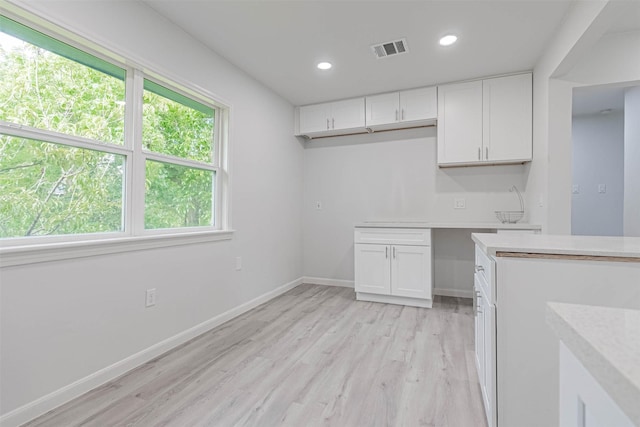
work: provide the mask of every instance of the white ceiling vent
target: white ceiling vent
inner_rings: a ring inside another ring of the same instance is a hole
[[[371,47],[374,53],[378,59],[399,54],[405,53],[408,51],[406,39],[402,39],[393,41],[372,45]]]

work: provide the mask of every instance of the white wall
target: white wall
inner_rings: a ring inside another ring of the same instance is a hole
[[[202,45],[140,2],[42,2],[24,4],[43,15],[132,59],[139,64],[192,83],[220,96],[232,106],[231,116],[232,225],[236,231],[231,241],[206,243],[5,268],[1,271],[1,372],[1,415],[14,410],[242,304],[302,277],[302,185],[303,145],[292,136],[294,107]],[[157,288],[157,306],[144,309],[145,288]],[[235,256],[243,256],[243,270],[235,271]]]
[[[640,86],[625,90],[624,148],[625,154],[624,177],[625,186],[624,189],[624,235],[640,237]]]
[[[571,217],[571,229],[573,235],[586,235],[619,236],[623,235],[624,173],[624,147],[624,111],[615,111],[607,115],[598,114],[581,116],[574,116],[572,125],[573,155],[573,185],[578,187],[578,193],[572,194]],[[606,184],[606,193],[599,193],[598,185]]]
[[[455,222],[474,221],[497,222],[494,210],[519,210],[518,197],[507,189],[514,184],[524,193],[524,166],[490,166],[440,169],[437,165],[435,128],[426,128],[307,141],[304,156],[304,276],[353,281],[353,226],[367,220],[404,219]],[[470,291],[472,287],[473,246],[469,229],[460,237],[461,232],[445,231],[437,233],[434,245],[440,252],[436,251],[436,287]],[[468,241],[457,255],[448,250],[447,239]],[[466,198],[466,209],[454,209],[454,198]],[[470,273],[462,281],[457,279],[456,266]],[[317,201],[322,203],[322,211],[314,208]]]
[[[542,224],[544,233],[570,233],[570,191],[571,173],[566,171],[570,166],[570,148],[567,153],[566,147],[571,145],[570,139],[571,107],[571,89],[550,80],[554,73],[566,63],[576,61],[575,56],[580,56],[584,50],[591,46],[594,40],[585,40],[600,36],[600,30],[587,34],[590,28],[608,5],[608,1],[593,1],[589,2],[574,2],[562,26],[534,68],[533,101],[533,162],[527,166],[527,188],[526,205],[532,223]],[[555,133],[556,123],[560,123],[562,133],[566,135],[569,128],[569,139],[560,147],[553,147],[550,142]],[[561,179],[568,179],[568,185],[557,181],[557,173]],[[554,165],[549,163],[556,159]],[[560,203],[560,207],[553,204]]]
[[[628,31],[624,32],[607,34],[601,37],[588,52],[581,56],[579,60],[574,66],[563,78],[574,82],[592,85],[632,81],[640,79],[640,61],[637,53],[640,48],[640,31]]]
[[[581,85],[618,83],[640,80],[640,68],[632,52],[637,45],[638,33],[632,32],[605,34],[625,12],[628,3],[604,0],[588,2],[574,2],[566,19],[553,41],[534,69],[534,160],[530,166],[527,185],[528,190],[527,205],[531,213],[533,222],[542,223],[544,232],[554,234],[571,234],[571,158],[571,105],[573,88]]]

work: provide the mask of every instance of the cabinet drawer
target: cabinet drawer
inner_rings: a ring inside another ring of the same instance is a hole
[[[495,261],[484,253],[478,246],[476,246],[475,253],[475,274],[480,278],[479,282],[483,287],[489,302],[492,305],[495,301],[494,294],[495,284]]]
[[[420,246],[431,246],[431,229],[416,229],[394,228],[357,228],[355,231],[354,243],[385,244],[394,244]]]

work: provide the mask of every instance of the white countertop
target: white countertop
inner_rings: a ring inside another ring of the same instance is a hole
[[[618,237],[584,236],[553,235],[545,234],[504,234],[472,233],[472,240],[486,253],[491,256],[496,256],[496,252],[515,252],[539,254],[570,255],[601,256],[615,257],[640,258],[640,237]]]
[[[556,332],[558,336],[600,384],[622,410],[636,425],[640,426],[640,310],[635,310],[556,303],[548,303],[547,312],[547,322]]]
[[[423,220],[377,220],[375,221],[365,221],[355,225],[356,228],[428,228],[451,229],[509,229],[532,230],[540,230],[542,226],[525,223],[505,224],[497,222],[439,222]]]

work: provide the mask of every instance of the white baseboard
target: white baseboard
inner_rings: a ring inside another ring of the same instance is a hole
[[[113,364],[27,404],[13,410],[0,417],[0,427],[12,427],[21,425],[107,382],[112,380],[158,356],[220,325],[225,322],[246,312],[274,298],[303,283],[303,279],[299,278],[225,312],[169,338]]]
[[[330,286],[346,287],[350,288],[354,288],[354,281],[348,280],[332,279],[313,277],[304,276],[302,279],[303,283]]]
[[[447,289],[441,288],[434,288],[433,293],[435,295],[454,297],[469,298],[473,298],[473,294],[472,290]]]

